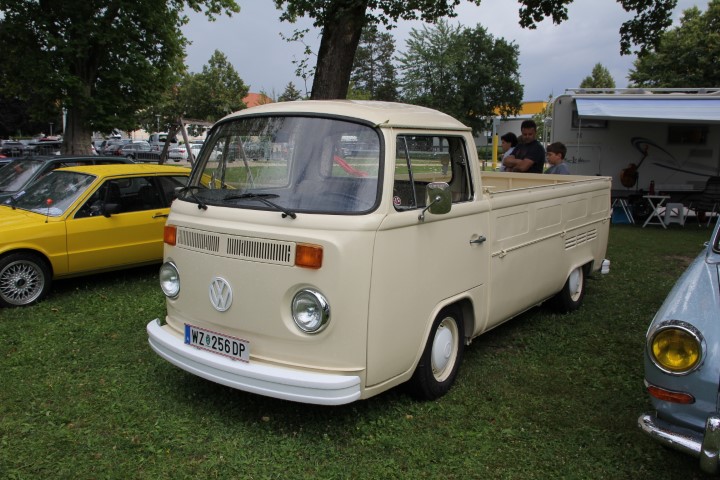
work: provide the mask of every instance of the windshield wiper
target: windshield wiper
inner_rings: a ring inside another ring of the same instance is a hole
[[[176,190],[176,194],[180,194],[189,193],[192,199],[196,201],[198,205],[198,209],[207,210],[207,205],[195,195],[194,190],[199,189],[205,187],[197,186],[185,186],[180,188]]]
[[[247,193],[224,196],[225,201],[229,200],[240,199],[252,199],[257,200],[277,210],[282,212],[282,218],[289,217],[294,219],[298,216],[294,212],[290,211],[271,201],[267,198],[276,198],[279,196],[275,194],[261,193]]]
[[[14,196],[10,196],[12,197],[8,197],[5,201],[0,202],[0,205],[5,205],[9,206],[14,210],[16,209],[15,202],[16,204],[16,200]]]

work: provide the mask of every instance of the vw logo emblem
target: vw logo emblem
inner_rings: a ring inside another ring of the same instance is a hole
[[[232,303],[232,290],[228,282],[224,279],[216,276],[211,282],[209,288],[209,297],[211,303],[216,310],[223,312],[229,309]]]

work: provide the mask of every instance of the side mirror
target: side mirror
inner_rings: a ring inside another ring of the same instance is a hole
[[[448,184],[444,182],[431,182],[426,187],[426,206],[421,213],[418,218],[420,221],[424,221],[426,211],[430,210],[430,213],[438,215],[447,213],[451,211],[452,200],[450,188]]]
[[[102,210],[103,214],[105,217],[109,217],[113,214],[119,213],[120,209],[120,204],[114,203],[107,203],[103,205]]]

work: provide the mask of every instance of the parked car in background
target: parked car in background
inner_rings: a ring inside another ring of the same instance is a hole
[[[99,154],[106,156],[115,154],[115,151],[119,150],[122,146],[131,142],[131,139],[114,139],[108,141],[103,147]]]
[[[176,189],[185,185],[190,171],[184,167],[143,164],[97,165],[71,167],[52,171],[19,194],[0,204],[0,291],[0,306],[25,306],[40,300],[47,294],[54,279],[116,269],[120,269],[161,262],[163,254],[163,229]]]
[[[152,161],[156,162],[159,161],[161,152],[153,151],[149,143],[145,141],[132,141],[134,142],[122,145],[120,149],[116,150],[114,154],[117,156],[121,156],[136,161]]]
[[[193,160],[197,160],[204,144],[204,142],[200,141],[196,141],[191,143],[191,152],[193,156]],[[221,146],[216,144],[213,149],[210,153],[209,161],[218,161],[222,157]]]
[[[701,469],[712,474],[719,473],[720,437],[720,415],[718,402],[720,386],[720,246],[720,221],[716,226],[709,242],[676,283],[652,321],[648,330],[644,357],[645,371],[645,385],[655,410],[644,413],[637,419],[641,430],[664,446],[698,457]]]
[[[60,155],[61,153],[62,141],[54,140],[31,142],[26,146],[22,154],[26,156],[51,155]]]
[[[18,193],[35,180],[55,169],[72,166],[83,165],[131,163],[128,159],[120,157],[77,156],[40,156],[14,159],[0,169],[0,202]]]
[[[178,145],[178,141],[177,137],[171,137],[169,143],[168,140],[168,132],[151,133],[148,142],[149,142],[153,150],[161,152],[167,142],[170,149],[172,147]]]
[[[184,144],[177,144],[170,147],[168,153],[168,159],[173,160],[177,162],[183,161],[188,159],[188,150]]]
[[[0,154],[1,154],[7,157],[18,157],[24,155],[25,146],[26,145],[19,141],[5,140],[0,147]]]
[[[192,155],[193,160],[197,159],[204,142],[200,141],[192,141],[190,145],[190,151]]]

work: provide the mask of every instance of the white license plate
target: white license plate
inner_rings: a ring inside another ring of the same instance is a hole
[[[185,339],[184,343],[205,350],[225,356],[235,360],[249,362],[250,351],[250,343],[243,339],[221,334],[202,328],[194,326],[189,324],[185,324]]]

